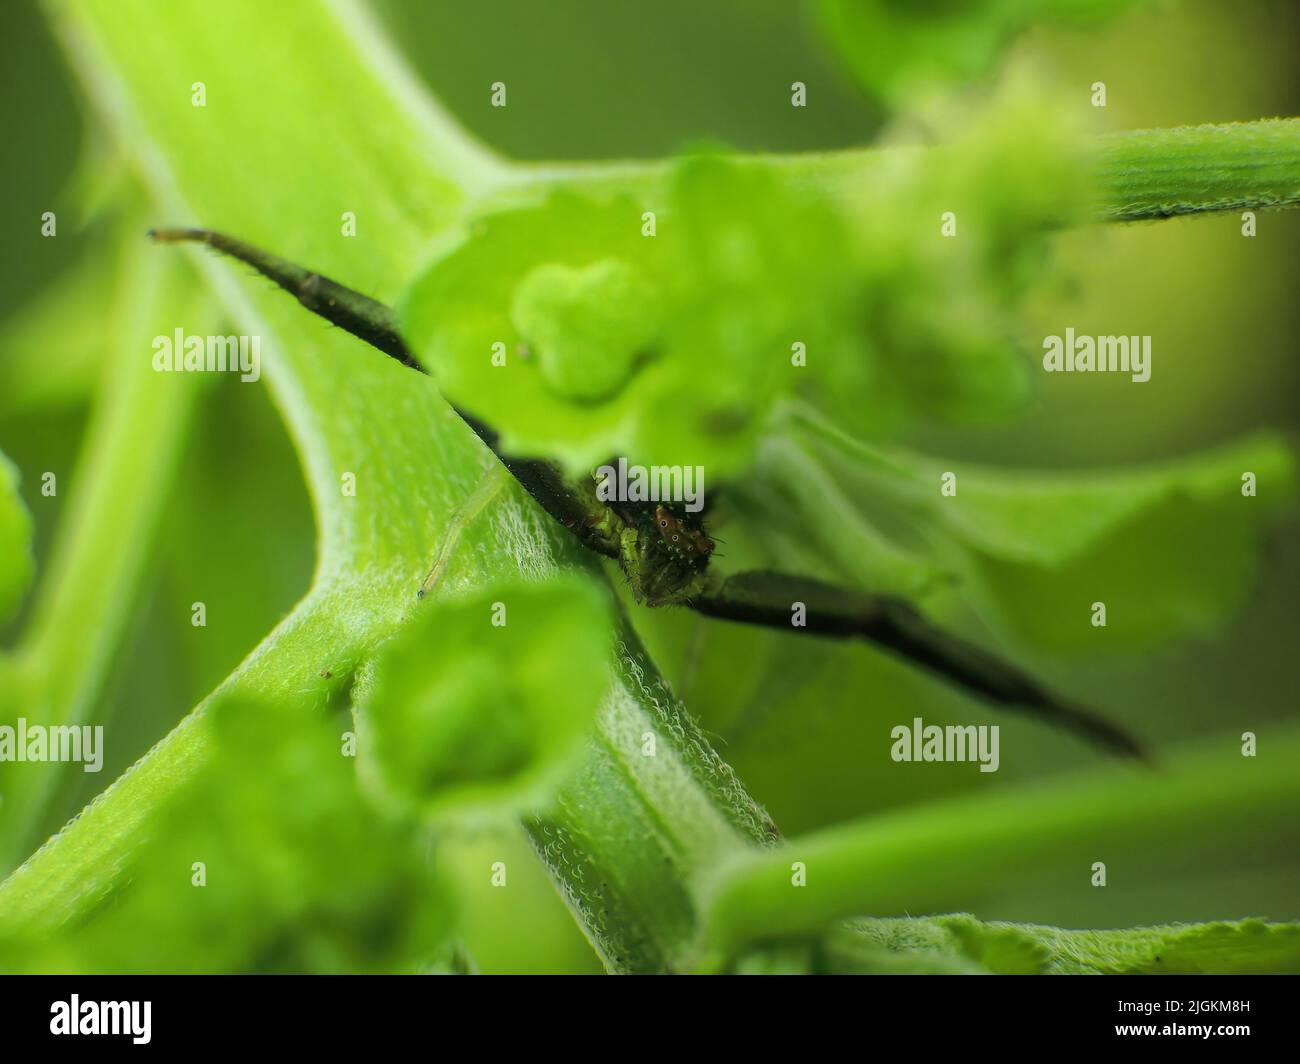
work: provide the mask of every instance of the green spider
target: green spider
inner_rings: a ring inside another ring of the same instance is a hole
[[[807,577],[765,570],[741,572],[721,579],[708,569],[715,545],[697,516],[666,504],[598,502],[593,480],[575,484],[551,461],[517,458],[502,452],[496,431],[457,408],[457,412],[542,508],[588,549],[615,560],[626,575],[637,600],[649,606],[678,605],[715,618],[815,636],[863,638],[931,672],[981,698],[1064,727],[1119,756],[1146,759],[1140,743],[1117,725],[1053,692],[1014,665],[932,624],[910,604],[897,598],[867,594]],[[208,229],[150,229],[155,242],[199,242],[247,264],[294,296],[306,308],[413,370],[427,373],[403,341],[391,308],[328,278],[244,242]],[[792,626],[792,605],[803,604],[803,625]]]

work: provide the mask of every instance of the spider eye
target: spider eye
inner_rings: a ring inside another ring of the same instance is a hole
[[[668,528],[668,523],[666,519],[660,519],[659,523],[661,528]]]
[[[679,536],[678,534],[674,533],[671,538],[674,543],[678,541],[680,537]]]

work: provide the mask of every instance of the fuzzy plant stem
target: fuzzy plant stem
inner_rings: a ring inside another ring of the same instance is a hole
[[[1099,196],[1097,212],[1105,220],[1132,221],[1217,211],[1288,207],[1300,204],[1300,119],[1293,118],[1141,131],[1105,136],[1097,141]]]
[[[856,914],[897,915],[947,911],[966,906],[982,891],[994,892],[1052,870],[1086,878],[1090,861],[1149,860],[1152,853],[1203,855],[1207,839],[1221,840],[1244,864],[1255,851],[1284,852],[1300,843],[1300,826],[1292,812],[1300,801],[1300,778],[1292,768],[1300,754],[1300,730],[1280,733],[1268,761],[1243,758],[1218,746],[1185,756],[1160,773],[1140,773],[1117,765],[1079,777],[937,802],[815,832],[768,851],[738,855],[702,886],[702,933],[696,961],[705,968],[724,967],[747,942],[801,937]],[[793,885],[792,865],[802,865],[803,885]]]

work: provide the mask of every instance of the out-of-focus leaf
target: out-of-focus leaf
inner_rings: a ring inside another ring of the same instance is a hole
[[[1187,458],[1119,471],[1048,473],[961,466],[957,494],[931,510],[950,534],[992,559],[1056,569],[1098,549],[1129,522],[1180,497],[1196,508],[1216,509],[1220,531],[1232,508],[1272,516],[1294,498],[1294,457],[1288,446],[1275,436],[1258,436]],[[916,475],[932,484],[939,483],[939,462],[922,462]],[[1243,474],[1250,472],[1257,478],[1258,497],[1243,496]]]
[[[1115,930],[1069,930],[1025,924],[980,921],[964,913],[931,918],[854,920],[828,935],[819,952],[816,970],[840,972],[926,972],[944,969],[1002,974],[1227,974],[1300,972],[1300,924],[1270,924],[1260,920],[1173,925]]]
[[[540,205],[491,213],[470,226],[463,244],[435,263],[407,295],[402,313],[404,333],[452,400],[498,429],[509,452],[553,455],[576,473],[588,472],[606,458],[621,453],[647,464],[703,464],[720,475],[744,467],[759,427],[777,395],[812,383],[790,361],[795,340],[825,352],[829,338],[851,330],[850,299],[856,276],[835,212],[825,199],[761,166],[741,165],[721,157],[693,157],[680,161],[654,192],[559,192]],[[642,213],[656,213],[652,234]]]
[[[1052,278],[1044,263],[1045,231],[1081,215],[1088,200],[1088,173],[1081,161],[1075,127],[1034,85],[1012,80],[980,108],[947,109],[935,120],[944,146],[930,153],[899,152],[839,199],[793,164],[713,155],[681,158],[663,173],[569,186],[538,203],[510,200],[471,222],[408,291],[400,311],[403,333],[453,402],[496,428],[510,453],[552,456],[580,475],[616,454],[646,465],[702,465],[713,478],[737,478],[751,469],[769,416],[782,397],[801,396],[850,431],[879,436],[910,416],[983,421],[1013,410],[1027,393],[1027,362],[1013,340],[1012,313],[1028,292]]]
[[[205,972],[305,972],[388,971],[416,966],[436,951],[452,920],[453,904],[429,861],[427,844],[420,832],[373,809],[358,788],[353,758],[345,756],[340,724],[305,708],[293,710],[233,696],[208,706],[215,743],[204,766],[175,794],[153,810],[151,840],[130,856],[125,882],[88,919],[36,948],[37,962],[55,970]]]
[[[106,343],[105,314],[94,314],[89,308],[102,306],[113,294],[113,269],[117,262],[110,245],[104,244],[92,255],[59,278],[0,327],[0,414],[9,415],[18,410],[87,402],[98,381]]]
[[[882,502],[844,482],[822,457],[812,453],[798,440],[779,434],[761,444],[754,474],[743,483],[729,489],[724,503],[735,511],[733,522],[719,526],[727,550],[720,561],[729,570],[774,568],[861,587],[875,592],[918,598],[956,579],[950,564],[929,551],[920,530],[909,527],[906,513],[892,514]]]
[[[102,386],[75,470],[58,471],[57,489],[69,495],[68,506],[31,608],[30,621],[15,652],[27,682],[14,712],[43,725],[79,725],[94,713],[115,652],[126,635],[126,621],[145,584],[150,551],[197,399],[210,379],[201,374],[156,373],[151,366],[151,338],[180,328],[194,336],[212,331],[212,311],[184,263],[161,261],[139,242],[121,245],[101,341],[108,358],[100,369]],[[2,764],[6,793],[6,816],[0,822],[0,865],[10,866],[32,842],[38,808],[59,781],[57,765]]]
[[[367,751],[381,784],[429,816],[455,820],[501,818],[540,810],[583,751],[599,703],[610,687],[611,618],[606,590],[574,572],[535,586],[506,581],[464,598],[433,603],[383,648],[375,663],[375,679],[361,709]]]
[[[836,498],[853,497],[861,530],[851,521],[820,524],[808,534],[813,545],[826,537],[889,536],[905,560],[893,579],[902,579],[920,563],[963,575],[991,618],[1024,642],[1058,651],[1102,648],[1090,619],[1093,602],[1106,603],[1109,643],[1130,648],[1213,630],[1242,602],[1258,571],[1259,542],[1271,519],[1295,503],[1295,458],[1288,444],[1264,434],[1195,456],[1129,470],[1094,472],[997,469],[866,445],[802,417],[799,439],[832,474]],[[848,582],[873,586],[872,569],[838,565],[837,575]],[[941,494],[944,473],[955,473],[956,494]],[[1256,495],[1243,495],[1243,474],[1254,473]],[[839,552],[822,550],[821,561],[839,558]]]
[[[31,550],[32,530],[31,519],[18,492],[18,474],[16,468],[4,455],[0,453],[0,622],[10,616],[20,602],[32,579],[34,566]]]
[[[926,86],[976,78],[992,69],[1012,38],[1030,26],[1046,22],[1083,23],[1104,21],[1141,0],[820,0],[820,24],[829,41],[838,49],[852,74],[869,94],[895,104],[909,93]]]

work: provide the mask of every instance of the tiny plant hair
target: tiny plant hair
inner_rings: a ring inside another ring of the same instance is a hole
[[[857,592],[808,577],[768,571],[750,571],[715,580],[707,567],[716,546],[702,526],[666,505],[624,503],[612,506],[598,502],[592,482],[574,483],[551,461],[513,457],[502,450],[497,430],[459,409],[455,410],[541,507],[589,550],[618,561],[638,600],[651,606],[677,604],[715,618],[813,636],[866,639],[982,699],[1062,727],[1118,756],[1145,759],[1141,745],[1121,727],[1053,692],[1010,663],[939,628],[903,600]],[[198,242],[248,265],[295,297],[305,308],[415,371],[427,372],[400,336],[393,309],[318,273],[226,235],[202,228],[150,229],[152,240],[163,243]],[[792,606],[802,604],[802,624],[791,624]]]

